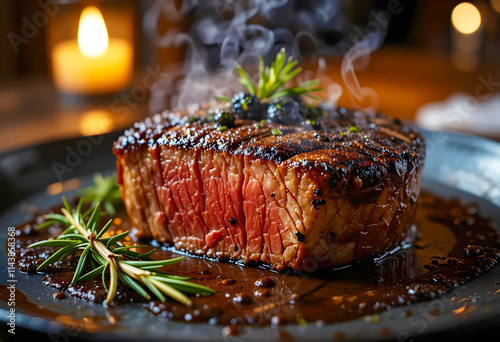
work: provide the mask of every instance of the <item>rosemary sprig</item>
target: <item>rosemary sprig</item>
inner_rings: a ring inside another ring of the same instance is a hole
[[[38,227],[44,227],[57,222],[68,228],[55,238],[37,242],[30,245],[30,248],[43,246],[58,247],[59,249],[48,258],[38,267],[38,271],[42,270],[48,265],[64,259],[81,251],[80,257],[76,267],[72,283],[82,282],[102,274],[103,283],[107,290],[106,305],[110,304],[114,298],[119,281],[131,288],[145,298],[150,299],[152,294],[161,301],[166,301],[167,296],[188,306],[192,304],[191,300],[184,294],[193,294],[208,295],[215,292],[209,288],[185,281],[190,278],[172,275],[158,270],[162,267],[180,262],[184,257],[162,260],[153,260],[149,257],[155,250],[144,253],[138,253],[130,249],[146,246],[125,246],[119,241],[128,235],[129,231],[113,236],[103,237],[112,224],[113,220],[109,220],[102,228],[98,228],[101,215],[101,205],[99,201],[94,208],[82,213],[83,199],[78,204],[74,211],[63,196],[64,206],[61,210],[62,214],[52,214],[44,216],[48,221]],[[109,275],[109,283],[106,287],[105,278],[106,270]],[[98,268],[85,266],[92,266],[92,264],[98,264]],[[93,269],[84,275],[85,269]]]
[[[113,215],[116,213],[115,205],[122,203],[122,200],[119,187],[116,182],[116,174],[113,174],[106,177],[99,173],[94,174],[94,185],[85,188],[81,190],[81,193],[84,203],[91,203],[91,207],[95,207],[97,203],[101,203],[104,209],[108,214]]]
[[[320,80],[312,80],[304,82],[296,86],[287,89],[285,85],[302,71],[302,67],[297,67],[298,62],[291,56],[286,59],[285,49],[283,47],[277,54],[274,61],[270,66],[266,66],[262,56],[259,56],[259,79],[256,86],[249,74],[238,64],[236,68],[240,76],[239,82],[247,89],[250,95],[255,95],[261,100],[267,99],[272,100],[279,97],[297,95],[301,94],[317,100],[321,99],[309,93],[322,90],[323,88],[317,86]],[[216,96],[216,99],[224,101],[231,101],[231,99],[226,97]]]

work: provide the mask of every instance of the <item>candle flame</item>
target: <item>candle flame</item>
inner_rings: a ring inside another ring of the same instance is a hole
[[[471,34],[477,31],[481,24],[481,15],[477,7],[472,4],[467,2],[463,2],[458,5],[454,8],[452,12],[451,19],[453,25],[455,29],[461,33],[466,34]]]
[[[81,53],[87,57],[99,57],[106,53],[109,43],[109,37],[104,19],[98,8],[94,6],[87,6],[82,12],[80,19],[78,33],[78,45]]]

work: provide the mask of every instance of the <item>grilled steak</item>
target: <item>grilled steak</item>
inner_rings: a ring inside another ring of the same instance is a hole
[[[247,262],[254,261],[268,264],[279,271],[287,267],[303,271],[313,271],[319,268],[342,266],[372,254],[381,253],[398,245],[408,236],[418,195],[425,150],[424,138],[414,129],[378,114],[344,111],[325,123],[328,129],[319,131],[296,127],[237,119],[233,128],[219,130],[211,123],[197,122],[173,113],[158,114],[135,125],[124,133],[114,145],[113,151],[117,158],[118,181],[126,208],[141,237],[155,239],[160,242],[173,244],[177,249],[209,257]]]

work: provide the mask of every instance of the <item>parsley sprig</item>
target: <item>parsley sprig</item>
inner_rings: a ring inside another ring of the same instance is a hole
[[[302,95],[307,96],[316,100],[321,100],[316,96],[312,95],[311,92],[319,91],[324,88],[316,87],[320,80],[312,80],[304,82],[296,86],[290,88],[286,88],[286,84],[290,81],[302,71],[302,67],[297,67],[298,61],[294,60],[292,56],[286,58],[286,53],[284,47],[278,53],[270,66],[266,66],[262,56],[259,56],[259,79],[256,85],[248,73],[238,64],[236,68],[240,76],[239,82],[245,87],[250,95],[255,95],[261,100],[272,100],[283,96]],[[231,98],[217,96],[216,99],[227,101],[231,101]]]
[[[77,283],[91,279],[101,274],[103,283],[107,290],[106,305],[110,304],[114,299],[119,281],[131,288],[145,298],[150,299],[152,294],[161,301],[166,301],[168,297],[189,306],[193,303],[185,294],[193,294],[208,295],[215,292],[211,289],[201,285],[188,282],[188,277],[177,276],[160,271],[162,267],[180,262],[184,257],[162,260],[153,260],[149,257],[155,250],[151,250],[145,253],[139,253],[131,249],[145,246],[126,246],[120,241],[128,235],[129,231],[111,236],[104,236],[112,224],[113,218],[99,229],[99,224],[101,216],[101,206],[99,202],[92,208],[82,213],[83,200],[80,200],[74,211],[63,196],[64,206],[61,210],[62,214],[50,214],[45,216],[46,221],[38,226],[39,229],[46,227],[58,222],[67,228],[55,238],[33,243],[29,248],[46,246],[59,248],[38,267],[37,271],[41,271],[48,265],[64,259],[71,255],[81,253],[73,276],[72,283]],[[109,275],[109,283],[106,287],[106,275]]]

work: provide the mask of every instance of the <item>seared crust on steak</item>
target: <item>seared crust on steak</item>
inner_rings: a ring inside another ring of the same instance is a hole
[[[304,271],[312,271],[318,268],[342,266],[368,255],[380,253],[397,246],[406,238],[410,228],[419,191],[420,178],[425,156],[425,143],[418,131],[382,115],[347,111],[325,122],[329,130],[323,131],[236,119],[235,127],[222,131],[202,120],[193,123],[179,113],[163,113],[136,124],[115,142],[113,150],[117,158],[118,181],[126,208],[141,236],[172,244],[178,249],[213,258],[263,262],[278,270],[288,267]],[[347,132],[355,126],[360,132]]]

